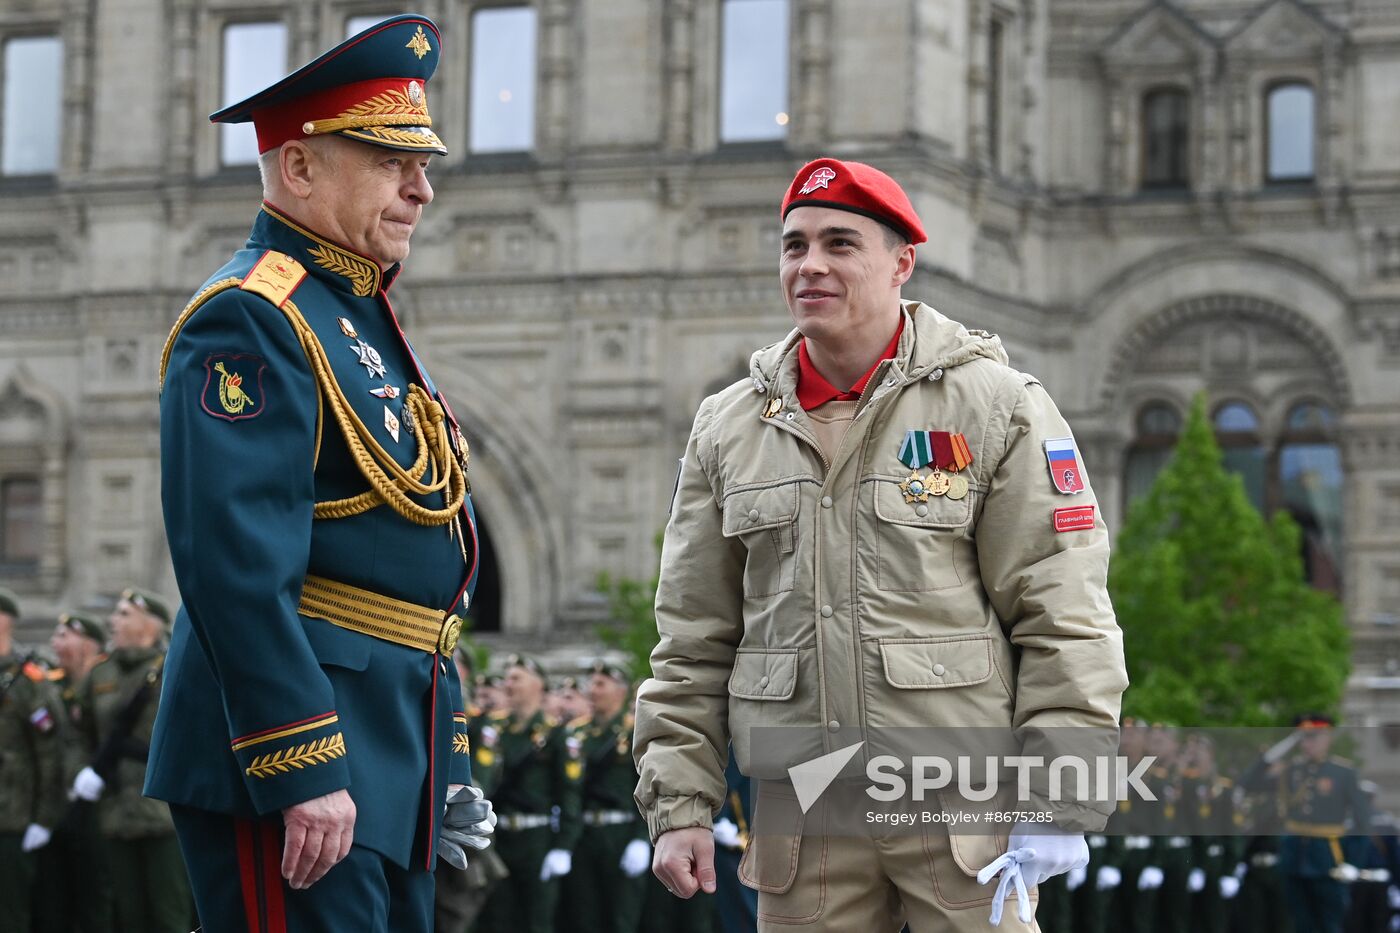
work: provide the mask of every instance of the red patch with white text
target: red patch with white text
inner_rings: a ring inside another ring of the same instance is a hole
[[[1054,532],[1059,533],[1093,529],[1095,522],[1095,505],[1055,509],[1052,518]]]

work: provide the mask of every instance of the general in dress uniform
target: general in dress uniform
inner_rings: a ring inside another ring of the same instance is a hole
[[[211,116],[213,122],[255,124],[265,195],[246,246],[209,278],[175,322],[161,359],[161,457],[164,518],[183,605],[174,626],[145,792],[170,802],[205,931],[288,930],[422,931],[432,927],[434,851],[451,852],[445,805],[471,806],[467,719],[452,654],[475,580],[477,547],[467,482],[468,449],[450,409],[399,326],[390,295],[415,226],[433,195],[425,167],[446,149],[431,127],[427,90],[442,44],[434,22],[413,14],[390,18],[352,37],[268,88]]]

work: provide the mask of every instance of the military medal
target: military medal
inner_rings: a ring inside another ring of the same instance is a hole
[[[367,367],[370,378],[382,378],[386,372],[379,352],[362,339],[357,338],[357,344],[349,348],[356,353],[359,362]]]
[[[779,398],[771,398],[768,402],[763,412],[764,419],[771,418],[780,412],[782,407],[782,400]]]
[[[353,339],[359,336],[352,323],[346,317],[339,317],[337,318],[341,331],[345,336]]]
[[[925,482],[930,494],[937,497],[941,497],[947,495],[951,487],[951,482],[946,474],[942,473],[939,469],[935,468],[935,470],[927,476]]]
[[[405,430],[410,434],[416,433],[416,420],[409,405],[405,402],[401,411],[402,421]]]
[[[911,473],[899,486],[907,503],[922,502],[927,502],[930,494],[924,480],[916,471]]]
[[[961,500],[966,496],[969,490],[969,484],[967,479],[959,472],[948,477],[950,485],[946,494],[947,498],[953,500]]]
[[[897,456],[901,462],[912,470],[917,470],[933,460],[933,453],[930,440],[930,432],[912,429],[908,429]]]
[[[370,394],[383,399],[394,399],[398,397],[400,393],[398,387],[389,384],[385,384],[382,388],[369,389]]]
[[[385,416],[384,421],[385,428],[395,441],[398,442],[400,438],[400,421],[390,410],[386,405],[384,411]]]
[[[470,460],[470,449],[467,440],[458,427],[454,425],[452,429],[452,433],[458,458],[464,473],[467,471]]]

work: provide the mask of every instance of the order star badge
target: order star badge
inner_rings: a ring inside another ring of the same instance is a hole
[[[379,352],[362,339],[357,339],[356,345],[349,346],[351,350],[357,354],[359,362],[367,367],[370,378],[382,378],[386,372]]]

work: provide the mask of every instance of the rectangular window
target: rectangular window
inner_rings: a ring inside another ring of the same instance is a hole
[[[1270,91],[1267,98],[1268,154],[1267,179],[1272,182],[1312,180],[1314,173],[1314,97],[1312,88],[1303,84],[1294,83],[1277,87]]]
[[[744,142],[782,139],[786,137],[788,121],[789,21],[788,0],[724,0],[721,48],[721,94],[720,137],[722,142]]]
[[[0,128],[0,170],[5,175],[38,175],[56,173],[59,164],[62,106],[63,46],[57,36],[12,37],[3,45],[3,124]]]
[[[529,151],[534,145],[535,117],[536,10],[527,6],[479,9],[473,14],[472,23],[470,150],[479,153]]]
[[[988,159],[990,166],[994,172],[1000,172],[1002,80],[1004,47],[1004,25],[1002,21],[994,18],[990,23],[989,38],[987,88],[987,113]]]
[[[1143,187],[1164,189],[1185,188],[1189,185],[1188,171],[1190,152],[1189,124],[1190,118],[1190,99],[1187,93],[1178,89],[1167,88],[1149,92],[1143,99]]]
[[[24,567],[37,564],[40,551],[40,483],[36,477],[11,477],[0,483],[0,564],[8,568]]]
[[[287,32],[285,24],[279,22],[234,23],[224,28],[221,105],[226,106],[240,101],[270,85],[287,72]],[[259,152],[255,132],[251,123],[221,125],[220,160],[223,166],[256,164]]]

